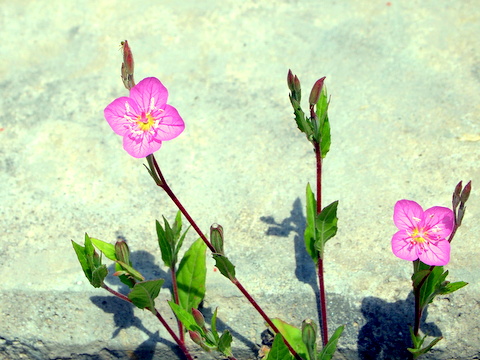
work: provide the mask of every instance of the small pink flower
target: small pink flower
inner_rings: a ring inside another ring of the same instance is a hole
[[[105,118],[115,133],[119,135],[123,136],[123,147],[130,155],[136,158],[142,158],[147,156],[160,149],[163,141],[170,140],[181,134],[185,127],[185,124],[175,108],[166,104],[168,96],[168,91],[162,83],[156,78],[152,77],[144,79],[131,89],[129,97],[121,97],[116,99],[105,108],[104,113]]]
[[[416,202],[407,200],[400,200],[395,204],[393,220],[399,231],[394,234],[391,241],[392,249],[393,253],[398,257],[405,260],[413,261],[419,259],[425,264],[439,266],[445,265],[449,262],[450,256],[450,244],[447,238],[452,232],[454,224],[454,215],[452,210],[445,207],[436,206],[423,211],[422,207]]]

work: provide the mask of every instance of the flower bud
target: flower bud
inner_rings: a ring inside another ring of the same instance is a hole
[[[456,186],[454,191],[453,193],[452,200],[453,210],[455,211],[458,206],[460,202],[460,196],[462,188],[462,181],[460,181]]]
[[[134,64],[133,55],[129,46],[127,40],[121,42],[121,45],[123,53],[123,61],[121,69],[121,74],[122,80],[128,91],[135,85],[133,77],[134,71]]]
[[[307,319],[302,322],[302,341],[308,346],[306,347],[312,348],[316,343],[316,337],[317,327],[315,323],[310,319]]]
[[[197,325],[202,328],[205,326],[205,320],[202,313],[198,310],[194,308],[192,308],[192,314]]]
[[[471,190],[471,181],[469,181],[465,187],[464,186],[463,190],[460,195],[460,199],[462,204],[465,204],[469,197]]]
[[[128,265],[130,265],[130,252],[129,248],[127,244],[124,240],[118,240],[115,244],[115,253],[117,260],[118,260]]]
[[[323,86],[324,82],[324,81],[326,77],[323,77],[316,81],[316,82],[312,88],[309,99],[310,106],[312,106],[318,103]]]
[[[192,340],[194,342],[199,345],[201,345],[203,344],[203,340],[199,332],[195,331],[188,330],[190,337]]]
[[[224,243],[223,228],[221,225],[217,224],[213,224],[210,229],[210,238],[212,245],[214,248],[217,254],[225,255],[224,254]]]
[[[292,93],[294,92],[294,76],[291,70],[289,69],[287,77],[287,83],[289,88]]]

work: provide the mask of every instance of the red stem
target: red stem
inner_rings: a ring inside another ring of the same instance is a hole
[[[326,296],[324,281],[323,254],[318,251],[318,257],[317,272],[319,284],[319,294],[320,310],[322,341],[324,347],[328,342],[328,323],[327,319]],[[322,157],[320,144],[314,141],[314,146],[316,158],[316,168],[317,176],[316,180],[317,200],[317,215],[322,211]]]
[[[190,215],[180,202],[168,185],[163,176],[154,155],[151,154],[156,173],[161,180],[161,184],[156,184],[163,189],[175,204],[205,243],[212,253],[216,253],[215,249],[212,244],[211,244]],[[234,278],[235,279],[230,279],[259,313],[272,329],[276,333],[280,333],[280,332],[270,319],[253,298],[242,285],[238,279]],[[285,338],[283,338],[284,342],[294,357],[298,360],[303,360],[295,351]]]
[[[168,324],[161,315],[158,310],[154,308],[154,313],[158,320],[159,320],[169,333],[180,348],[188,360],[193,360],[193,358],[190,354],[184,343],[177,336]],[[112,289],[103,283],[102,286],[103,288],[119,298],[132,304],[132,302],[128,297]],[[147,307],[146,309],[151,311],[151,309]]]
[[[170,268],[172,280],[172,285],[174,298],[174,302],[178,305],[180,305],[178,291],[178,287],[176,279],[176,276],[175,265],[172,265],[171,270]],[[177,319],[177,322],[179,330],[180,339],[183,343],[185,340],[183,326],[183,325],[180,320]]]

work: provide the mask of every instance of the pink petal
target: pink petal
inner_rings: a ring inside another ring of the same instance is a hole
[[[130,90],[130,96],[138,105],[141,110],[145,112],[149,112],[151,104],[152,98],[154,99],[153,106],[158,109],[163,109],[167,101],[168,97],[168,91],[166,88],[158,79],[153,77],[149,77],[142,80],[135,86]]]
[[[156,130],[157,130],[156,139],[164,141],[173,139],[181,134],[185,128],[185,125],[183,120],[180,116],[177,110],[173,107],[169,105],[165,105],[164,111],[162,114],[160,123]]]
[[[104,116],[106,120],[111,127],[113,131],[119,135],[125,135],[130,133],[130,124],[129,120],[125,118],[126,115],[135,118],[139,114],[139,110],[137,104],[133,100],[128,97],[121,97],[116,99],[107,106],[104,111]],[[130,108],[130,112],[127,111],[127,103]]]
[[[400,229],[410,229],[415,228],[419,221],[413,219],[416,218],[422,220],[424,216],[422,207],[414,201],[406,200],[399,200],[395,205],[394,210],[394,214],[393,219],[396,226]]]
[[[416,246],[411,244],[410,241],[411,237],[409,235],[406,230],[401,230],[394,234],[391,241],[392,251],[394,255],[400,258],[405,260],[412,261],[418,259],[417,249]]]
[[[151,154],[160,149],[162,142],[159,140],[153,139],[149,141],[149,138],[146,136],[140,137],[142,138],[133,139],[128,136],[124,136],[123,141],[123,146],[126,151],[132,156],[136,158],[143,158]]]
[[[446,240],[442,240],[435,243],[430,242],[425,248],[419,256],[420,260],[426,264],[429,265],[441,266],[445,265],[449,262],[450,258],[450,243]]]
[[[454,215],[452,210],[448,208],[436,206],[431,208],[427,209],[424,214],[424,223],[426,228],[430,229],[434,228],[435,230],[434,234],[440,238],[446,238],[450,235],[453,230],[454,224]],[[431,229],[428,233],[432,233]]]

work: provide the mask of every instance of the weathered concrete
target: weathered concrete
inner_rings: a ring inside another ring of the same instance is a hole
[[[157,157],[170,184],[205,232],[214,221],[224,225],[229,256],[237,267],[238,277],[270,315],[299,325],[306,316],[315,319],[315,274],[302,246],[305,183],[314,181],[314,156],[304,136],[297,130],[288,99],[286,73],[290,67],[301,79],[306,98],[315,80],[325,75],[331,99],[330,115],[333,144],[324,166],[324,204],[339,199],[339,233],[327,246],[326,277],[331,327],[348,325],[339,345],[338,359],[404,359],[413,309],[409,291],[410,264],[391,255],[390,239],[395,230],[391,220],[394,203],[401,198],[414,199],[426,207],[449,204],[452,190],[459,180],[473,180],[473,190],[464,222],[453,244],[450,280],[464,280],[471,284],[457,293],[437,299],[429,308],[425,329],[445,337],[425,359],[475,359],[480,353],[480,332],[478,328],[480,263],[478,205],[479,164],[480,14],[476,1],[344,2],[292,1],[199,1],[165,2],[89,1],[23,1],[1,3],[0,130],[0,359],[171,359],[173,341],[149,313],[135,310],[86,282],[69,241],[83,242],[83,232],[112,243],[120,234],[128,240],[140,268],[150,277],[165,277],[156,243],[154,221],[164,215],[172,219],[176,210],[167,197],[156,188],[141,163],[122,151],[121,140],[103,120],[103,108],[115,98],[126,94],[120,79],[121,55],[116,46],[127,38],[134,52],[137,81],[148,76],[158,76],[170,91],[170,101],[185,119],[187,129],[179,138],[164,144]],[[218,305],[220,322],[234,333],[234,351],[238,359],[251,359],[265,327],[262,320],[227,281],[220,276],[209,259],[206,315]],[[157,303],[171,321],[165,302],[169,292],[164,290]],[[201,359],[213,358],[199,352]]]

